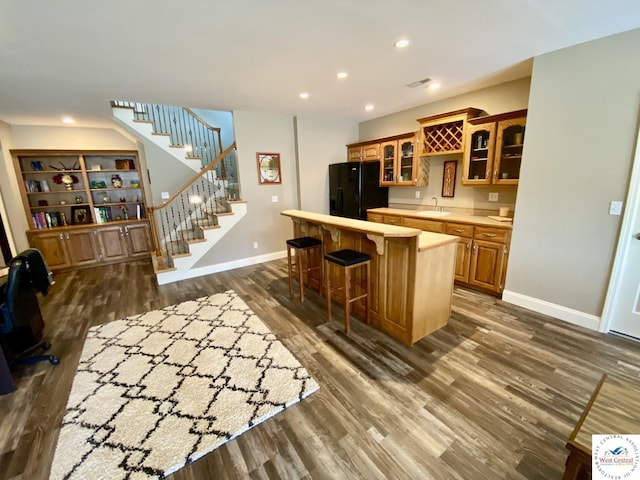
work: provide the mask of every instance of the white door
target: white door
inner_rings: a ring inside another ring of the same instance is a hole
[[[634,163],[624,217],[610,284],[603,314],[603,330],[609,330],[640,339],[640,134],[636,150]]]

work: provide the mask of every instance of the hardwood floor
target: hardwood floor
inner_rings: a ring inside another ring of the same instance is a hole
[[[142,261],[58,274],[49,295],[40,301],[48,337],[61,361],[57,366],[44,363],[22,367],[15,375],[18,391],[0,398],[0,479],[47,479],[60,424],[88,327],[233,288],[319,382],[320,391],[172,475],[175,480],[257,478],[311,478],[560,479],[567,455],[564,444],[604,371],[635,381],[640,380],[640,343],[612,335],[603,335],[509,305],[493,297],[456,287],[453,314],[446,327],[409,347],[354,319],[350,336],[344,335],[340,306],[334,306],[334,321],[326,323],[324,298],[307,289],[304,304],[288,294],[286,259],[157,287],[150,264]]]

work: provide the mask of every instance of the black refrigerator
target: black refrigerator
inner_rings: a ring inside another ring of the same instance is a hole
[[[377,160],[369,162],[348,162],[329,165],[329,191],[330,215],[366,220],[367,209],[388,206],[388,187],[379,187],[380,177],[380,164]]]

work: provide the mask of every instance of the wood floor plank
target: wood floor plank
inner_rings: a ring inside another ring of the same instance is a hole
[[[561,478],[567,454],[564,445],[604,371],[634,382],[640,382],[640,343],[613,335],[601,334],[502,302],[497,298],[462,288],[454,289],[452,314],[447,326],[410,347],[353,317],[351,335],[344,334],[342,306],[334,305],[333,322],[327,322],[324,297],[308,288],[304,303],[289,295],[286,260],[278,260],[158,287],[150,263],[142,261],[57,274],[49,295],[40,299],[48,339],[62,362],[55,367],[46,363],[24,366],[13,374],[18,390],[0,398],[0,479],[47,479],[61,422],[87,330],[96,325],[230,289],[235,291],[321,384],[318,392],[170,476],[178,480],[223,479],[277,479],[394,478],[468,479],[486,478],[547,479]]]

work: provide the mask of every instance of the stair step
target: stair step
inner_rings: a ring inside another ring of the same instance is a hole
[[[202,160],[202,157],[194,156],[185,156],[186,159],[191,160]]]
[[[153,122],[151,120],[137,119],[133,119],[133,122],[138,123],[152,124]],[[145,113],[143,112],[136,112],[139,113]]]
[[[173,145],[169,145],[169,148],[184,149],[185,147],[185,145],[171,144]]]
[[[169,133],[159,132],[153,132],[150,134],[158,136],[164,136],[169,137],[170,135]]]

